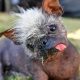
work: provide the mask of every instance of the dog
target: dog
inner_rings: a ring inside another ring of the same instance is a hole
[[[11,68],[11,70],[15,70],[21,72],[26,75],[29,76],[31,76],[33,80],[77,80],[79,65],[79,55],[77,51],[73,45],[70,42],[67,38],[67,33],[61,20],[60,13],[61,12],[57,13],[58,11],[54,13],[53,11],[54,9],[50,12],[49,13],[49,9],[47,10],[43,5],[43,8],[39,9],[38,8],[30,9],[26,11],[21,11],[24,12],[20,14],[20,13],[16,15],[20,18],[16,21],[16,24],[13,29],[9,30],[5,33],[4,33],[6,37],[8,37],[15,42],[16,42],[20,43],[23,48],[26,51],[21,55],[18,53],[14,55],[13,53],[9,54],[11,53],[6,54],[8,58],[8,64],[5,59],[4,64],[3,63],[3,62],[5,55],[1,56],[0,62],[1,60],[1,65],[4,65]],[[1,72],[0,73],[2,73],[2,66],[0,69]],[[43,4],[44,5],[46,5],[45,4],[45,0]],[[55,8],[57,7],[52,7]],[[60,5],[59,6],[60,8]]]
[[[18,41],[22,43],[25,49],[25,51],[29,58],[31,62],[29,63],[28,68],[28,69],[32,76],[34,80],[46,80],[50,79],[61,80],[68,80],[72,79],[75,80],[78,78],[74,75],[77,75],[77,73],[79,65],[79,60],[78,54],[73,46],[67,39],[66,35],[66,31],[63,24],[59,21],[62,21],[55,15],[50,15],[40,10],[36,9],[30,9],[32,10],[27,10],[26,14],[23,13],[23,16],[22,14],[20,15],[19,13],[19,17],[21,18],[19,21],[21,20],[22,23],[21,24],[19,23],[18,25],[18,22],[16,27],[14,27],[15,31],[14,31],[17,38],[18,36]],[[31,17],[31,16],[33,14],[37,15],[33,17]],[[35,22],[37,26],[33,25]],[[29,24],[29,21],[32,21],[32,23],[30,22]],[[37,24],[37,20],[39,20],[38,22]],[[35,65],[32,67],[30,66]],[[19,24],[21,25],[19,26],[18,26]],[[17,32],[18,34],[15,33]],[[26,27],[25,25],[26,23]],[[23,23],[25,24],[22,24]]]

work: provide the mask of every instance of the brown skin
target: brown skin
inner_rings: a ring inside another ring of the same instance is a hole
[[[57,53],[54,55],[48,58],[44,63],[45,70],[52,80],[54,79],[55,80],[66,80],[64,79],[69,80],[77,80],[78,74],[76,77],[76,75],[79,70],[79,59],[80,59],[79,55],[76,50],[74,46],[69,42],[69,46],[68,46],[66,50],[65,48],[65,50],[62,54],[61,52]]]
[[[79,70],[80,56],[74,46],[69,42],[68,44],[69,44],[67,48],[63,53],[59,52],[60,53],[56,53],[56,55],[54,55],[48,58],[44,63],[44,68],[46,72],[50,77],[50,80],[52,79],[53,80],[53,79],[56,80],[66,80],[64,79],[69,80],[77,80],[76,75],[77,75]],[[62,15],[63,11],[63,10],[60,4],[59,5],[59,0],[44,0],[43,3],[43,8],[47,13],[51,14],[55,14],[59,16]]]
[[[29,68],[31,75],[32,73],[32,79],[35,80],[48,80],[48,76],[44,70],[42,64],[37,60],[32,60],[31,66],[28,67],[28,70]],[[33,67],[31,67],[32,65]],[[33,66],[33,65],[34,65],[35,66]]]

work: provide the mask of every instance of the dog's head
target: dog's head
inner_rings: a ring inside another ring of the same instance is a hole
[[[54,15],[50,15],[46,13],[41,9],[33,8],[35,9],[30,9],[21,14],[17,14],[18,18],[19,17],[14,28],[14,33],[17,38],[17,42],[18,41],[24,44],[26,48],[26,51],[29,51],[29,54],[27,55],[34,57],[39,57],[47,55],[51,53],[52,54],[54,54],[54,52],[59,51],[64,51],[64,50],[67,46],[67,38],[66,31],[63,24],[61,20],[61,17],[57,16],[53,14]]]
[[[64,50],[67,46],[67,38],[66,31],[63,24],[61,20],[61,17],[56,15],[57,13],[56,14],[54,13],[52,14],[48,13],[48,10],[46,14],[45,10],[36,8],[32,8],[34,9],[28,9],[27,11],[23,11],[23,13],[21,13],[17,14],[18,18],[16,21],[15,26],[12,30],[12,32],[10,29],[10,31],[6,31],[9,33],[11,31],[12,33],[10,34],[13,35],[13,34],[16,35],[12,37],[12,36],[9,37],[15,41],[22,43],[24,45],[26,52],[27,55],[31,57],[41,58],[42,57],[47,57],[50,53],[51,55],[54,54],[57,50],[57,52],[61,52],[64,51]],[[16,37],[16,40],[13,38]]]

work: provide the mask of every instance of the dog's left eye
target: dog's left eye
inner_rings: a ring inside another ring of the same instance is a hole
[[[48,26],[50,31],[52,32],[56,31],[57,25],[55,24],[50,25]]]

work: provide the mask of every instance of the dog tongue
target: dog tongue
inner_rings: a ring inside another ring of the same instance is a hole
[[[62,44],[58,44],[55,48],[60,51],[62,52],[62,50],[63,52],[66,47],[66,45]]]

